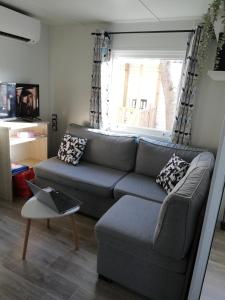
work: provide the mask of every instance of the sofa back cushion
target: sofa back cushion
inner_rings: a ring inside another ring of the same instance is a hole
[[[200,213],[207,196],[210,184],[211,176],[214,164],[214,158],[212,154],[208,152],[203,152],[196,157],[192,162],[185,176],[175,187],[173,191],[167,196],[161,208],[154,236],[154,249],[162,254],[175,259],[182,259],[187,255],[193,241]]]
[[[127,172],[134,169],[136,154],[137,144],[135,136],[124,135],[110,134],[103,132],[99,130],[92,129],[74,124],[70,124],[68,127],[67,132],[73,136],[85,138],[87,139],[87,143],[83,159],[88,162],[116,169]]]
[[[186,161],[190,163],[198,154],[202,152],[203,149],[193,148],[186,146],[174,144],[167,142],[158,141],[150,139],[142,138],[139,141],[136,160],[135,172],[141,174],[148,176],[154,177],[156,178],[159,174],[162,169],[170,159],[174,153],[181,158]]]

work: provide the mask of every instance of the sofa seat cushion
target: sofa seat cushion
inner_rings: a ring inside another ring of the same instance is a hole
[[[84,191],[105,197],[113,197],[113,189],[116,184],[126,173],[121,171],[97,165],[85,162],[81,162],[76,166],[66,164],[55,157],[53,157],[41,163],[35,167],[35,172],[37,177],[48,179],[63,185],[72,187],[76,189]]]
[[[117,200],[118,199],[125,195],[131,195],[140,197],[162,203],[167,195],[165,191],[160,185],[156,183],[154,178],[142,175],[135,173],[129,173],[122,179],[116,184],[114,191],[114,196]]]
[[[96,235],[99,243],[103,243],[119,250],[123,252],[128,253],[145,261],[146,264],[155,264],[163,268],[182,273],[185,272],[186,266],[186,260],[179,261],[168,258],[159,254],[153,250],[153,237],[161,205],[158,203],[150,201],[137,197],[127,195],[123,197],[112,206],[102,217],[97,223],[95,228],[96,230]]]

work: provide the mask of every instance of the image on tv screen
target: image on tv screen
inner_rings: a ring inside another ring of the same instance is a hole
[[[16,87],[16,115],[17,117],[26,118],[35,118],[39,116],[39,85],[35,84],[17,84]]]
[[[0,119],[14,118],[15,116],[15,106],[16,102],[15,87],[15,83],[0,83]]]

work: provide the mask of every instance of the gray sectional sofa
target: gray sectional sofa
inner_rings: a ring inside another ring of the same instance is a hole
[[[55,158],[51,158],[36,167],[36,174],[38,183],[43,186],[52,186],[80,199],[83,203],[81,211],[97,218],[101,217],[96,226],[96,235],[98,242],[98,256],[97,271],[100,275],[117,282],[153,300],[181,300],[186,298],[196,253],[202,221],[214,163],[213,154],[201,150],[148,139],[129,136],[108,135],[103,133],[73,124],[68,126],[68,133],[75,136],[87,138],[88,142],[83,159],[78,166],[68,165]],[[190,163],[190,168],[185,176],[168,195],[155,181],[156,177],[174,153]]]

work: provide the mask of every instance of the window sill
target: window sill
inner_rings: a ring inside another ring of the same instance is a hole
[[[126,126],[128,127],[119,128],[117,127],[109,129],[108,131],[124,134],[132,134],[139,137],[144,137],[153,139],[163,141],[171,142],[171,132],[167,131],[160,131],[162,130],[144,128],[130,127]]]

